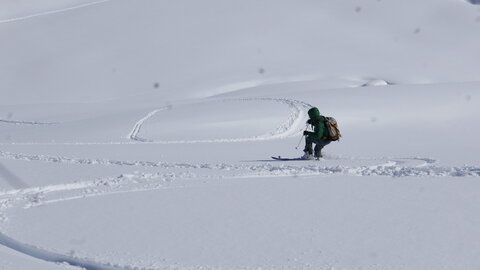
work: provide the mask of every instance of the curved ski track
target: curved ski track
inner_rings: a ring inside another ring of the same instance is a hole
[[[220,100],[220,102],[231,101],[257,101],[278,102],[287,105],[291,111],[290,115],[286,121],[274,131],[264,135],[245,138],[225,138],[219,139],[203,140],[159,141],[150,140],[139,136],[140,131],[145,122],[159,112],[169,109],[169,107],[163,107],[155,110],[149,113],[143,118],[136,122],[132,130],[127,137],[132,140],[142,142],[146,142],[162,144],[174,144],[197,143],[207,143],[230,142],[238,142],[259,141],[285,138],[297,135],[302,131],[295,130],[299,126],[301,121],[305,116],[304,110],[313,107],[312,105],[301,101],[283,98],[245,98],[243,99],[232,99]]]
[[[150,112],[135,123],[133,127],[126,137],[130,142],[121,141],[105,142],[24,142],[0,143],[0,145],[4,144],[9,145],[119,145],[143,143],[160,144],[180,144],[203,143],[222,143],[245,142],[281,139],[298,135],[303,131],[301,130],[302,119],[306,121],[306,114],[305,110],[313,106],[305,102],[291,99],[281,98],[244,98],[242,99],[232,99],[218,100],[215,102],[236,101],[256,101],[277,102],[287,105],[290,109],[290,114],[283,124],[267,134],[244,138],[225,138],[205,140],[160,140],[156,141],[141,137],[139,134],[145,123],[156,114],[162,111],[169,110],[170,106],[161,107]],[[46,123],[22,121],[8,121],[8,123],[13,124],[47,125],[60,124],[55,122],[50,123]]]

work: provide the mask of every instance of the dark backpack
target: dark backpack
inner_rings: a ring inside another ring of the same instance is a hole
[[[324,122],[328,132],[329,136],[325,138],[325,139],[333,141],[337,141],[340,139],[341,135],[340,130],[339,132],[337,121],[332,117],[325,117],[325,121]]]

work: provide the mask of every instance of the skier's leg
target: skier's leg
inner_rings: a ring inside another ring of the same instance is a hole
[[[314,154],[316,158],[320,158],[323,157],[321,151],[322,150],[324,146],[328,145],[331,141],[325,140],[319,140],[321,139],[315,141],[316,146],[315,144]]]
[[[310,154],[310,155],[313,154],[313,150],[312,147],[313,143],[313,139],[309,136],[305,136],[306,140],[305,138],[306,143],[305,141],[305,147],[304,152]]]

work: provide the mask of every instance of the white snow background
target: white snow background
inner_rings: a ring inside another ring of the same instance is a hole
[[[0,0],[0,269],[82,269],[91,270],[216,269],[432,269],[480,270],[480,7],[478,1],[436,0],[253,1],[71,0]],[[270,156],[298,157],[302,155],[303,141],[297,150],[310,106],[317,106],[322,114],[336,117],[344,138],[325,147],[324,158],[318,161],[273,161]]]

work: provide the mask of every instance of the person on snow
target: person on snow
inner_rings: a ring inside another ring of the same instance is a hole
[[[306,141],[305,145],[304,154],[301,159],[318,159],[322,157],[322,153],[321,152],[324,146],[328,145],[330,143],[328,130],[325,123],[326,120],[324,116],[322,116],[317,108],[313,107],[308,111],[309,119],[306,123],[313,126],[313,132],[309,131],[304,131],[305,141]],[[315,148],[312,149],[313,144],[315,144]]]

